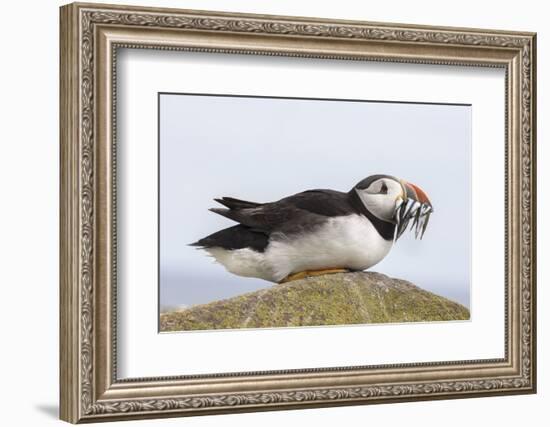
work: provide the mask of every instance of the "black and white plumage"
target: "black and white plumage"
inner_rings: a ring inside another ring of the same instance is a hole
[[[389,253],[394,241],[399,238],[411,220],[418,236],[424,233],[432,206],[426,194],[418,187],[388,175],[373,175],[361,181],[348,193],[331,190],[309,190],[269,203],[257,203],[226,197],[215,200],[226,208],[212,208],[211,211],[235,221],[239,224],[219,231],[192,244],[205,250],[229,271],[237,275],[260,278],[274,282],[279,282],[291,275],[305,271],[336,269],[363,270],[371,267],[380,261]]]

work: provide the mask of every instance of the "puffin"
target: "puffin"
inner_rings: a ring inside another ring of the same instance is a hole
[[[417,238],[424,235],[433,207],[426,193],[418,186],[390,175],[376,174],[361,180],[348,193],[327,189],[317,189],[304,191],[273,202],[259,203],[228,197],[214,198],[224,208],[211,208],[210,211],[223,216],[237,223],[190,244],[205,251],[228,271],[236,275],[263,279],[275,283],[283,283],[312,276],[370,269],[387,256],[393,245],[407,229],[409,222]]]

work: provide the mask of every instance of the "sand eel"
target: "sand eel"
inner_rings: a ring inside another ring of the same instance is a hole
[[[379,262],[388,254],[394,243],[403,233],[411,221],[416,237],[422,238],[433,210],[432,205],[425,192],[415,185],[388,175],[373,175],[361,181],[347,193],[331,190],[309,190],[269,203],[257,203],[226,197],[214,200],[226,207],[209,209],[238,223],[199,240],[191,245],[205,250],[230,272],[242,276],[259,278],[279,283],[311,276],[349,271],[360,271],[370,268]]]

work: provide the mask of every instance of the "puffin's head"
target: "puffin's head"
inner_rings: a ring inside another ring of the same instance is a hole
[[[359,182],[353,189],[366,209],[372,214],[381,220],[396,224],[395,240],[399,238],[405,230],[411,219],[413,220],[411,230],[415,227],[415,236],[422,238],[428,223],[429,217],[433,210],[432,204],[424,191],[415,185],[389,175],[373,175]]]

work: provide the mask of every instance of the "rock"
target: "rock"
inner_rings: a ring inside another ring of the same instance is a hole
[[[278,327],[361,324],[378,323],[465,320],[470,318],[469,310],[462,305],[424,290],[404,280],[396,279],[374,272],[356,272],[332,274],[307,278],[273,286],[269,288],[223,300],[195,306],[182,310],[161,314],[161,331]]]

